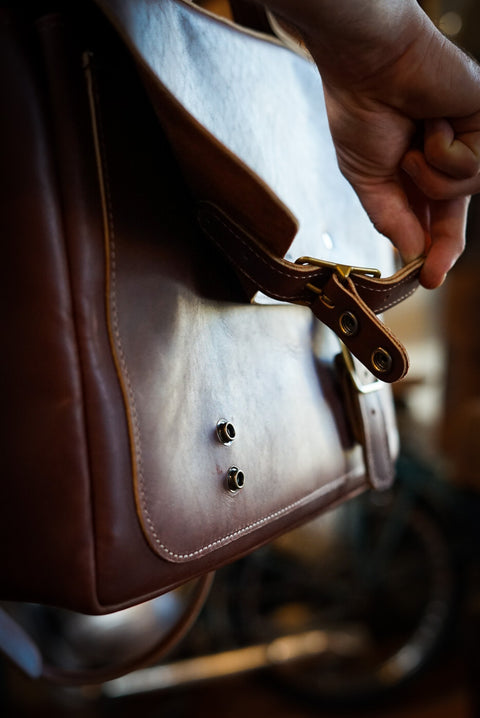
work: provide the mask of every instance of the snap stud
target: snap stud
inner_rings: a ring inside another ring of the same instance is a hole
[[[378,347],[372,354],[371,360],[372,364],[376,371],[380,373],[387,373],[391,370],[392,364],[392,357],[384,348]]]
[[[245,476],[243,471],[241,471],[238,467],[233,466],[228,469],[227,476],[227,485],[229,492],[236,493],[244,487],[245,483]]]
[[[236,437],[236,431],[234,425],[230,422],[225,419],[220,419],[216,425],[216,430],[217,436],[220,442],[225,445],[230,445]]]

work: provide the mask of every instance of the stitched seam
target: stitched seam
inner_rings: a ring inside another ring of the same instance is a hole
[[[275,299],[293,302],[296,300],[305,300],[305,294],[294,294],[292,293],[285,295],[275,291],[261,283],[258,279],[245,270],[237,261],[229,260],[238,268],[239,272],[247,278],[254,284],[256,288],[261,290],[267,295]],[[282,274],[274,265],[270,265],[261,255],[256,253],[244,240],[226,225],[223,226],[233,235],[238,237],[243,244],[263,262],[265,263],[268,268]],[[203,225],[203,230],[217,247],[224,253],[224,247],[207,228]],[[305,275],[305,279],[309,279],[317,274],[313,274]],[[298,281],[299,277],[290,277]]]
[[[107,171],[106,176],[106,192],[107,194],[109,223],[111,235],[110,246],[111,278],[111,299],[112,327],[127,391],[130,404],[131,421],[134,429],[134,437],[135,453],[137,461],[138,472],[143,484],[143,458],[141,448],[141,433],[139,424],[134,391],[130,377],[120,331],[119,322],[117,296],[117,276],[116,272],[117,264],[117,250],[115,240],[115,233],[110,191]]]
[[[282,270],[277,267],[276,264],[270,261],[261,254],[237,231],[226,222],[221,215],[212,210],[213,217],[229,233],[238,239],[244,247],[258,258],[271,270],[296,282],[304,282],[309,279],[314,278],[318,276],[318,271],[304,274],[300,277],[287,270]],[[235,266],[249,279],[267,294],[277,299],[283,299],[291,301],[304,298],[304,294],[292,294],[286,295],[274,292],[260,282],[243,268],[237,261],[234,261]],[[407,276],[390,287],[375,287],[360,281],[355,285],[367,292],[385,293],[385,291],[392,291],[411,281],[411,277]],[[208,217],[204,219],[201,216],[199,220],[202,227],[210,239],[223,251],[225,251],[222,245],[211,232],[206,225],[212,219]],[[384,311],[396,305],[408,297],[416,291],[416,286],[408,292],[404,294],[387,304],[381,306],[376,312]]]
[[[357,286],[362,288],[362,290],[382,293],[386,290],[393,289],[400,287],[404,284],[412,281],[412,275],[407,274],[404,278],[398,281],[394,282],[393,287],[392,285],[383,287],[377,287],[363,281],[361,277],[356,282]]]
[[[377,311],[381,312],[385,311],[403,301],[415,293],[417,287],[413,287],[407,292],[406,292],[399,297],[387,304],[381,306]]]
[[[186,553],[176,553],[172,551],[159,540],[161,539],[156,539],[156,542],[161,549],[172,558],[179,559],[192,559],[201,554],[219,547],[232,539],[239,537],[253,529],[257,528],[271,520],[278,518],[293,509],[300,506],[316,494],[326,494],[342,486],[344,482],[357,473],[357,470],[352,470],[333,482],[329,482],[327,486],[322,487],[280,509],[250,523],[230,533],[215,539],[194,551]]]
[[[108,163],[108,157],[101,114],[100,112],[98,117],[99,137],[103,158],[103,171],[105,195],[107,210],[109,237],[109,266],[110,283],[109,292],[111,316],[111,326],[119,363],[122,374],[120,378],[126,390],[129,402],[128,422],[133,430],[133,448],[135,456],[138,477],[140,486],[139,497],[143,509],[148,516],[144,485],[143,458],[141,444],[141,434],[135,398],[135,394],[130,377],[121,335],[118,310],[117,287],[117,253],[115,224]]]
[[[298,282],[302,282],[308,279],[318,276],[318,270],[304,274],[300,277],[295,274],[293,270],[279,269],[275,262],[270,260],[263,255],[254,247],[237,231],[226,222],[221,215],[214,213],[214,217],[226,230],[240,241],[242,245],[258,258],[270,269],[276,273]],[[218,246],[224,251],[222,246],[208,230],[205,226],[205,223],[200,216],[200,222],[208,235],[215,243]],[[207,222],[212,220],[207,217]]]

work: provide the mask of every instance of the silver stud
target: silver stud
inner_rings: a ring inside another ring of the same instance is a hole
[[[244,487],[245,483],[245,476],[243,471],[241,471],[238,467],[233,466],[228,469],[227,476],[227,485],[229,492],[236,493]]]
[[[220,442],[227,446],[231,444],[236,437],[236,431],[234,425],[230,422],[225,419],[220,419],[216,425],[216,430],[217,436]]]

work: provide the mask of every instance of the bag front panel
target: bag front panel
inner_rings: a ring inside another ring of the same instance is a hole
[[[115,97],[111,78],[102,82],[109,101],[98,92],[97,118],[102,134],[102,170],[108,218],[109,292],[111,335],[128,411],[134,466],[137,507],[142,527],[153,550],[169,562],[190,564],[215,553],[214,563],[259,545],[270,532],[332,504],[365,486],[365,469],[361,450],[350,434],[333,365],[339,346],[329,333],[314,323],[307,308],[290,306],[262,307],[241,303],[236,280],[199,233],[194,220],[195,202],[179,179],[170,153],[160,146],[154,120],[136,97],[132,113]],[[233,423],[239,436],[229,447],[221,445],[214,429],[222,417]],[[246,477],[245,488],[232,494],[226,483],[229,467],[239,467]],[[313,331],[325,334],[319,358],[312,352]]]

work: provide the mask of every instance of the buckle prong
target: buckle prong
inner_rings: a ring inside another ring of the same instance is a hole
[[[335,305],[333,301],[325,294],[323,290],[316,286],[311,283],[307,283],[305,287],[314,293],[314,294],[318,295],[323,304],[330,309],[334,309]]]

